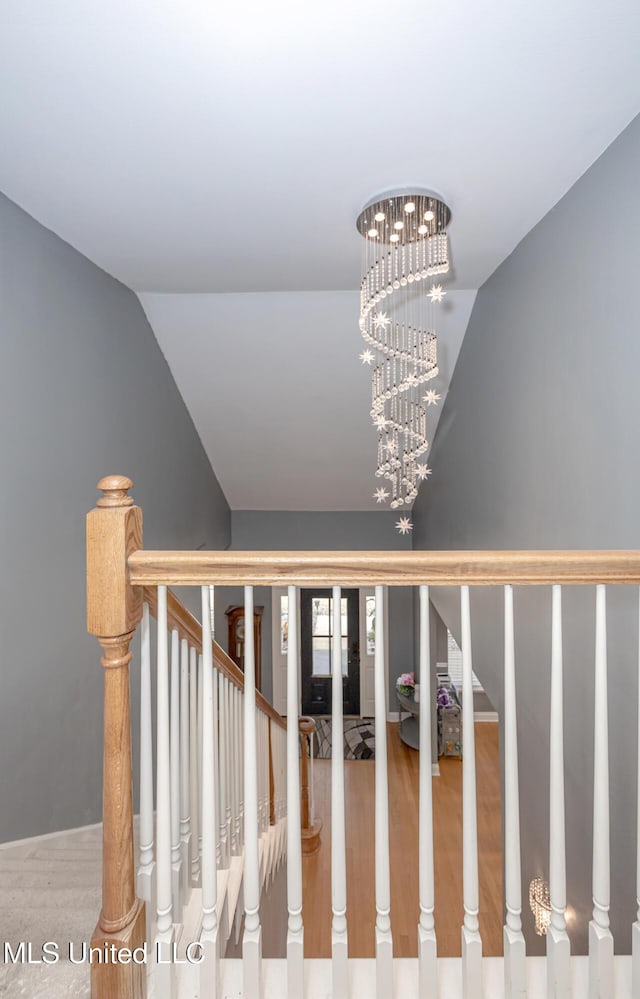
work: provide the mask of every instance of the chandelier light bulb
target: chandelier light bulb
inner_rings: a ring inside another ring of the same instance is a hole
[[[374,217],[375,221],[380,222],[384,221],[386,217],[384,212],[377,212]]]
[[[424,214],[423,218],[424,216],[425,221],[429,222],[434,220],[435,216],[434,212],[431,210],[427,210]]]
[[[367,233],[368,237],[373,238],[377,238],[379,234],[378,235],[378,231],[374,228],[370,228]]]
[[[397,243],[398,242],[400,237],[397,233],[394,233],[389,237],[391,242]]]
[[[402,230],[404,227],[404,222],[401,220],[399,220],[394,223],[394,228],[397,230]]]
[[[418,230],[417,230],[420,235],[424,235],[428,233],[428,226],[424,224],[422,224],[418,226]]]
[[[415,210],[415,203],[412,201],[408,201],[404,206],[404,211],[409,214],[413,213]]]

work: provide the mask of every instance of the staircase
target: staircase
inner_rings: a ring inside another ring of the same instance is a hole
[[[217,881],[215,904],[217,948],[222,955],[232,934],[237,944],[244,919],[243,885],[244,857],[244,799],[241,766],[245,709],[244,675],[211,635],[212,610],[207,589],[202,590],[202,626],[169,589],[144,587],[141,625],[140,812],[140,861],[137,873],[137,895],[147,903],[146,940],[154,942],[154,956],[162,959],[166,954],[169,983],[156,984],[159,992],[180,994],[172,948],[188,963],[198,964],[200,921],[203,917],[203,880],[207,866],[205,848],[215,852]],[[286,856],[285,721],[256,690],[254,703],[258,768],[258,898],[266,891]],[[162,938],[162,904],[158,900],[158,864],[154,847],[154,826],[156,843],[171,840],[171,864],[164,864],[164,909],[170,906],[173,926],[171,939]],[[153,815],[152,700],[151,676],[156,676],[158,761],[155,772],[157,815]],[[151,617],[156,618],[156,661],[152,664]],[[213,802],[205,790],[218,789]],[[207,808],[211,826],[204,820]]]
[[[620,999],[640,996],[640,916],[633,926],[633,955],[616,955],[608,918],[611,896],[606,628],[608,586],[640,584],[640,552],[147,552],[142,547],[142,512],[132,504],[129,479],[112,475],[98,483],[103,494],[87,523],[88,629],[102,645],[104,674],[104,814],[103,905],[92,942],[106,957],[91,966],[93,999],[219,999],[223,997],[311,999],[479,999],[497,997]],[[353,960],[348,955],[341,671],[333,673],[333,722],[340,737],[333,740],[331,825],[332,957],[321,961],[304,959],[299,751],[298,642],[295,615],[289,620],[286,723],[256,692],[253,629],[246,629],[244,676],[211,640],[209,587],[245,586],[245,620],[253,621],[253,586],[288,586],[289,607],[295,607],[297,586],[333,586],[333,661],[341,661],[340,587],[375,586],[375,871],[376,959]],[[417,959],[394,959],[391,919],[383,601],[385,585],[418,587],[420,676],[430,676],[429,585],[456,587],[460,599],[463,709],[463,883],[462,958],[438,959],[435,931],[430,709],[428,697],[420,700],[419,825]],[[546,958],[528,958],[523,935],[513,586],[549,587],[552,616],[550,669],[549,894]],[[595,585],[594,652],[589,681],[594,684],[594,809],[589,823],[593,840],[593,899],[588,956],[573,957],[566,917],[567,889],[564,801],[562,593],[564,585]],[[479,928],[479,869],[472,676],[471,588],[500,587],[504,610],[496,625],[504,635],[504,836],[505,892],[504,957],[484,959]],[[287,855],[287,959],[262,960],[259,898]],[[139,626],[141,633],[140,862],[134,864],[129,689],[130,642]],[[168,587],[200,587],[202,626],[183,609]],[[117,958],[146,944],[150,952],[147,965]],[[242,939],[242,959],[224,958],[230,934]],[[151,693],[155,676],[156,754],[153,760]],[[156,617],[157,649],[153,662],[151,617]]]

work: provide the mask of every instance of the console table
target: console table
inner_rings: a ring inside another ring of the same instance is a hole
[[[396,695],[400,711],[399,734],[400,738],[406,745],[415,750],[419,750],[419,719],[420,703],[415,701],[414,695],[403,694],[396,690]],[[408,716],[403,719],[402,714],[407,714]]]

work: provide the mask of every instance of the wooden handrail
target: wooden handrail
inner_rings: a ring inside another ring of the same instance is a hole
[[[132,585],[289,585],[307,586],[434,585],[547,585],[640,584],[640,551],[489,551],[287,552],[197,551],[193,552],[151,551],[137,550],[128,557],[129,580]]]
[[[202,652],[202,628],[200,622],[193,616],[172,591],[168,589],[167,598],[167,614],[169,628],[178,630],[180,637],[186,639],[190,645],[196,648],[198,652]],[[237,665],[220,646],[217,642],[213,641],[214,662],[217,668],[240,690],[244,690],[244,675]],[[259,691],[256,691],[256,707],[282,728],[286,730],[286,721],[272,706]],[[143,590],[143,600],[148,603],[151,614],[157,617],[157,590],[155,586],[145,586]]]

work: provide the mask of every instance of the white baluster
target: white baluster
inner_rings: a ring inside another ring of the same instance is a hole
[[[275,724],[267,715],[266,724],[268,739],[268,743],[271,753],[271,761],[273,780],[273,825],[271,821],[272,806],[271,793],[271,774],[268,766],[268,794],[267,817],[270,843],[271,867],[271,874],[272,880],[275,875],[277,867],[277,780],[276,772],[277,764],[277,751],[275,741]]]
[[[269,809],[268,798],[269,800],[268,785],[269,760],[268,753],[268,741],[266,729],[266,718],[261,712],[260,717],[260,723],[262,750],[262,754],[261,758],[262,764],[262,786],[261,790],[262,802],[262,811],[263,815],[262,826],[263,830],[267,830],[269,823]]]
[[[191,882],[193,886],[198,886],[200,882],[199,825],[199,796],[200,792],[199,777],[199,741],[198,720],[199,716],[198,695],[199,683],[198,658],[196,649],[191,646],[189,654],[189,684],[190,706],[189,750],[190,821],[191,829]]]
[[[282,802],[282,817],[284,821],[282,828],[282,847],[283,857],[287,857],[287,847],[286,832],[288,824],[287,777],[288,770],[287,759],[286,732],[282,733],[282,777],[283,781]]]
[[[157,922],[155,954],[161,960],[157,967],[156,984],[156,993],[159,999],[172,999],[174,992],[174,966],[170,959],[174,936],[172,917],[171,797],[170,788],[170,742],[167,595],[166,586],[157,586],[157,597],[158,632],[157,639],[157,765],[156,804],[157,810],[156,833],[157,852],[156,859]]]
[[[270,829],[271,825],[271,781],[273,776],[274,789],[273,806],[275,811],[275,752],[274,735],[272,722],[269,716],[265,714],[265,726],[267,750],[266,772],[267,778],[267,824]]]
[[[203,657],[200,653],[198,657],[198,702],[197,725],[197,739],[198,791],[198,849],[200,868],[200,874],[202,879],[203,832],[202,799],[202,758],[203,736],[203,700],[204,692],[203,682],[204,678]]]
[[[170,732],[171,801],[172,882],[173,918],[175,923],[180,923],[182,919],[181,876],[180,807],[180,641],[178,631],[173,628],[171,638]]]
[[[244,757],[245,753],[244,742],[245,714],[245,697],[244,690],[238,692],[239,696],[239,712],[238,716],[239,728],[238,756],[239,760],[238,783],[240,809],[239,807],[240,842],[243,852],[245,843],[245,810]]]
[[[235,820],[236,830],[236,845],[237,855],[241,857],[244,871],[244,761],[243,753],[244,731],[243,721],[244,711],[244,692],[238,688],[234,688],[235,696],[236,731],[234,777],[237,807]],[[234,939],[237,946],[240,940],[240,933],[243,923],[244,901],[244,895],[243,881],[241,881],[234,922]]]
[[[309,741],[310,747],[309,785],[309,818],[310,826],[313,827],[315,823],[315,805],[314,782],[314,733],[311,733]]]
[[[228,807],[227,834],[230,858],[236,855],[235,828],[235,811],[236,807],[235,796],[235,784],[234,769],[237,764],[235,753],[235,725],[234,702],[234,685],[228,680],[226,693],[227,701],[228,734],[227,741],[227,780],[228,790],[227,801]]]
[[[210,607],[210,591],[208,586],[201,586],[202,606],[203,686],[202,717],[202,842],[202,925],[200,939],[205,956],[200,965],[200,995],[209,999],[216,999],[218,992],[218,937],[216,848],[217,828],[216,821],[217,789],[215,779],[215,742],[216,680],[213,664]]]
[[[289,619],[287,653],[287,795],[288,805],[287,838],[287,888],[288,910],[287,965],[288,999],[302,999],[304,994],[303,979],[304,936],[302,916],[302,873],[299,738],[298,720],[299,716],[297,614],[293,612],[297,604],[296,588],[290,585],[288,592]]]
[[[464,919],[462,930],[462,967],[464,999],[480,999],[483,993],[482,970],[482,943],[479,931],[479,902],[475,746],[470,609],[469,586],[461,586],[461,621],[463,682],[462,686],[463,774],[463,885]]]
[[[274,876],[277,871],[279,863],[279,813],[279,749],[278,738],[279,730],[275,723],[269,718],[269,727],[271,736],[273,775],[273,817],[274,821],[271,830],[273,845],[272,853],[273,859],[273,872]]]
[[[505,664],[504,671],[504,765],[505,879],[506,921],[503,932],[505,984],[505,999],[515,999],[526,996],[526,954],[521,922],[521,877],[518,757],[515,670],[515,653],[513,591],[512,586],[504,586],[505,611],[504,630]]]
[[[152,716],[150,628],[148,603],[144,603],[141,630],[141,705],[140,728],[140,864],[137,877],[137,894],[146,901],[147,933],[147,940],[151,940],[151,925],[156,906],[155,889],[153,783]]]
[[[565,811],[564,777],[563,716],[562,594],[560,586],[555,584],[552,588],[552,632],[550,730],[550,827],[549,882],[551,906],[551,921],[547,931],[547,989],[549,999],[567,999],[571,994],[570,971],[570,947],[565,918],[566,900]]]
[[[277,844],[277,867],[279,868],[283,853],[283,831],[281,819],[283,818],[282,804],[283,794],[283,781],[284,777],[282,753],[283,748],[282,743],[283,730],[278,726],[274,726],[273,730],[275,735],[276,757],[275,786],[275,797]]]
[[[264,768],[264,756],[262,722],[262,718],[261,713],[257,709],[256,720],[256,726],[258,769],[258,819],[259,841],[260,875],[261,890],[264,883],[266,871],[265,867],[267,859],[266,841],[263,840],[264,822],[264,807],[263,794],[264,780],[263,776]]]
[[[420,999],[431,999],[437,995],[437,946],[434,919],[434,870],[433,837],[431,714],[431,668],[429,618],[429,592],[427,586],[421,586],[419,592],[420,617],[419,622],[419,671],[421,692],[419,714],[419,888],[420,918],[418,927],[419,993]],[[377,631],[378,614],[376,610],[376,649],[380,640]]]
[[[214,709],[213,720],[214,742],[214,786],[216,790],[216,819],[219,824],[220,808],[220,786],[219,763],[220,762],[218,741],[219,737],[219,699],[218,694],[219,678],[218,671],[214,663],[213,668],[213,697]],[[221,852],[222,848],[220,829],[216,827],[216,866],[218,870],[223,869],[224,865],[222,861],[222,856]]]
[[[277,856],[277,862],[279,868],[284,852],[284,833],[282,820],[284,816],[285,774],[284,768],[286,747],[286,732],[278,725],[274,730],[276,735],[277,755],[276,806],[276,818],[278,834],[277,845],[278,849]]]
[[[268,719],[261,711],[259,715],[262,751],[261,756],[261,773],[262,787],[261,791],[263,843],[263,881],[267,881],[271,872],[271,840],[269,835],[270,815],[269,770]]]
[[[225,701],[226,733],[226,820],[225,824],[227,848],[227,863],[230,867],[230,859],[233,852],[232,836],[233,830],[233,769],[235,760],[233,754],[233,727],[232,704],[232,683],[226,676],[224,681]]]
[[[265,833],[265,848],[267,852],[267,861],[266,866],[268,878],[274,874],[273,864],[273,839],[271,835],[270,812],[270,776],[269,757],[270,749],[269,734],[270,722],[268,716],[263,715],[263,740],[265,748],[264,755],[264,768],[265,806],[264,811]]]
[[[180,694],[180,832],[181,854],[181,892],[184,905],[188,904],[191,893],[191,831],[190,808],[190,696],[189,665],[189,651],[187,639],[182,639],[181,647]]]
[[[637,776],[636,799],[636,815],[637,819],[636,834],[636,919],[632,928],[632,996],[636,999],[640,996],[640,606],[639,604],[638,629],[638,668],[637,672],[638,680],[637,731]]]
[[[258,710],[256,715],[257,741],[258,765],[258,828],[261,837],[264,830],[264,747],[262,715]]]
[[[390,918],[390,878],[389,833],[387,754],[386,729],[386,696],[383,586],[375,586],[376,636],[374,670],[375,708],[375,868],[376,918],[376,999],[390,999],[393,988],[393,949]]]
[[[219,831],[221,866],[224,870],[229,866],[227,834],[227,784],[226,780],[227,752],[227,730],[226,711],[225,676],[219,671],[218,676],[218,740],[219,762]]]
[[[609,786],[607,658],[606,605],[606,586],[599,584],[596,588],[595,690],[594,755],[593,868],[593,916],[589,926],[589,999],[612,999],[614,983],[613,938],[609,926],[610,887]]]
[[[241,797],[242,775],[241,738],[241,714],[242,704],[240,690],[234,686],[233,690],[235,723],[234,730],[234,759],[235,763],[234,772],[235,803],[234,810],[235,842],[235,851],[238,856],[242,851],[241,826]]]
[[[287,805],[287,745],[286,743],[287,735],[285,730],[280,729],[281,755],[281,817],[283,821],[281,825],[281,851],[283,859],[286,856],[287,850],[286,831],[287,827],[287,816],[288,812]]]
[[[264,866],[266,858],[266,852],[262,841],[263,825],[263,768],[264,752],[262,742],[262,732],[261,715],[258,709],[256,709],[256,726],[257,760],[258,764],[257,771],[258,813],[258,826],[260,889],[262,890],[264,875]]]
[[[244,826],[245,848],[244,883],[245,925],[243,939],[243,969],[244,999],[261,999],[261,928],[259,915],[260,897],[259,841],[258,812],[258,777],[256,700],[254,642],[254,629],[249,623],[245,630],[245,680],[244,703]],[[245,586],[245,622],[253,622],[254,615],[253,587]]]
[[[270,788],[269,765],[269,720],[267,716],[262,713],[262,731],[263,753],[263,787],[264,817],[263,822],[265,832],[268,832],[270,827]]]
[[[333,999],[348,999],[348,951],[346,909],[346,844],[344,790],[343,700],[341,621],[341,587],[333,587],[332,689],[332,819],[331,830],[332,924],[332,965]]]
[[[265,785],[265,828],[268,834],[271,828],[271,791],[270,786],[271,782],[270,771],[270,761],[272,750],[270,738],[270,720],[268,716],[263,714],[264,743],[265,747],[264,763]]]

